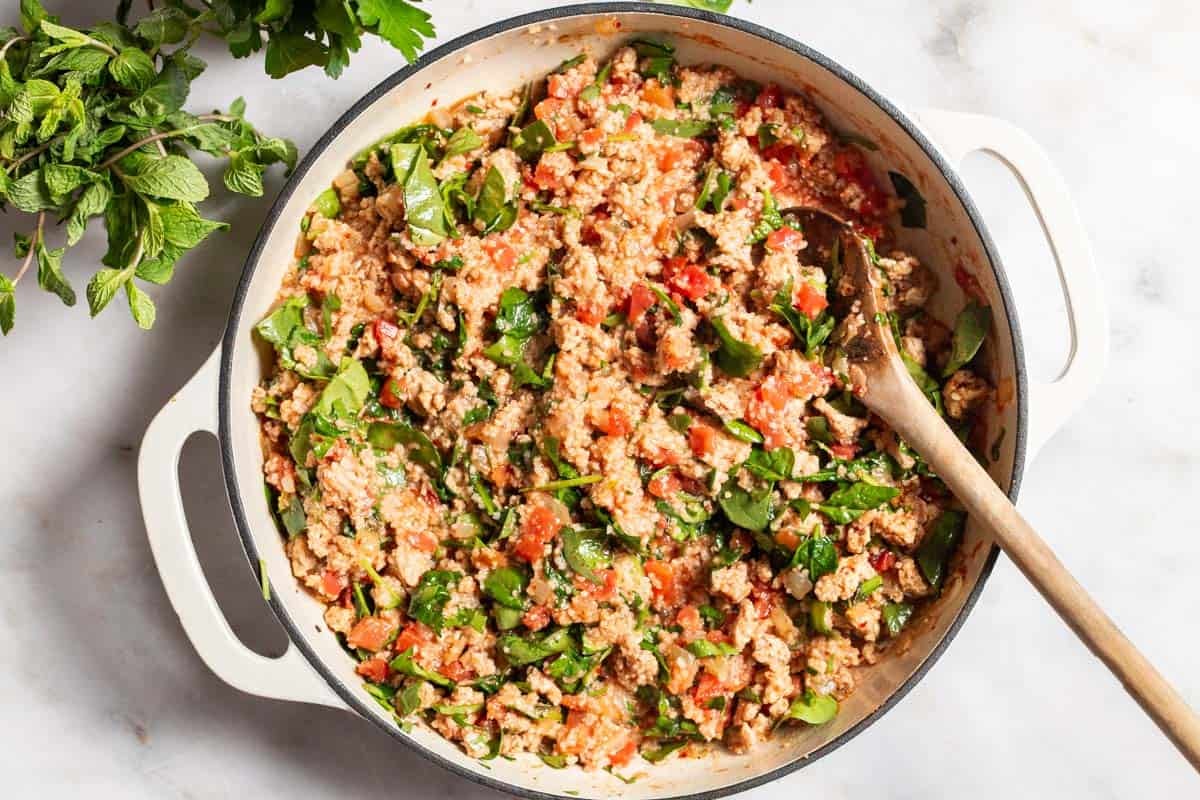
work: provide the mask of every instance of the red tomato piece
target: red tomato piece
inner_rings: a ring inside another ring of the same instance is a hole
[[[694,690],[694,698],[698,705],[703,706],[710,700],[722,694],[722,687],[720,679],[708,671],[704,671],[701,675]]]
[[[610,765],[620,767],[627,765],[631,760],[637,751],[637,745],[634,738],[629,737],[623,746],[610,757]]]
[[[674,496],[680,489],[680,482],[678,477],[674,471],[656,473],[654,477],[652,477],[647,486],[647,491],[652,495],[661,499],[668,499]]]
[[[868,560],[871,565],[877,572],[882,573],[891,569],[895,566],[896,560],[895,553],[889,550],[880,550],[870,555]]]
[[[534,117],[540,120],[548,120],[555,116],[562,110],[565,105],[565,101],[561,98],[549,97],[538,103],[534,108]]]
[[[547,82],[546,86],[548,96],[556,98],[567,98],[570,94],[570,87],[568,82],[562,74],[553,74],[547,78]]]
[[[593,147],[601,143],[605,137],[604,131],[598,128],[592,128],[583,131],[578,138],[579,143],[584,146]]]
[[[394,652],[401,653],[413,648],[418,648],[433,641],[433,635],[431,630],[423,624],[418,622],[411,622],[400,632],[393,644]]]
[[[627,415],[621,409],[614,407],[610,407],[607,411],[602,422],[598,427],[607,435],[612,436],[624,436],[632,432],[633,426]]]
[[[847,460],[852,459],[856,456],[858,449],[857,445],[853,444],[838,444],[829,445],[831,452],[838,458]]]
[[[400,328],[390,321],[380,318],[375,321],[374,326],[374,333],[376,341],[382,346],[386,343],[394,342],[400,336]]]
[[[673,568],[668,562],[653,560],[647,560],[644,569],[651,582],[653,596],[666,605],[671,606],[676,603],[678,596],[678,589]]]
[[[804,245],[805,239],[800,232],[790,227],[785,226],[770,233],[766,239],[766,245],[769,249],[779,251],[797,251]]]
[[[602,310],[588,304],[579,304],[576,309],[576,319],[584,324],[593,326],[598,325],[602,322],[606,315]]]
[[[374,616],[359,619],[347,635],[347,642],[351,647],[363,649],[372,652],[376,652],[382,649],[394,630],[394,626],[382,618]]]
[[[546,606],[540,605],[534,605],[522,615],[522,623],[532,631],[538,631],[545,627],[549,624],[551,617],[550,611]]]
[[[775,108],[782,105],[783,97],[783,93],[781,89],[778,85],[772,83],[763,87],[756,99],[755,103],[763,108]]]
[[[377,683],[383,682],[388,677],[388,664],[384,659],[378,658],[374,658],[361,662],[356,668],[356,672],[371,681]]]
[[[673,258],[667,262],[667,285],[674,293],[693,301],[701,298],[713,291],[716,280],[697,264],[689,263],[683,258]]]
[[[695,423],[688,430],[689,446],[694,454],[701,457],[712,452],[715,442],[716,432],[711,426],[701,423]]]
[[[631,133],[642,123],[643,119],[642,115],[637,112],[632,112],[625,121],[624,130],[625,133]]]
[[[346,576],[328,568],[322,575],[321,590],[326,596],[331,598],[338,597],[348,585],[348,581]]]
[[[829,304],[825,296],[806,281],[802,281],[796,288],[793,294],[793,305],[810,319],[815,319]]]
[[[380,391],[379,401],[383,405],[390,408],[397,409],[404,407],[404,402],[397,390],[396,382],[394,378],[388,378],[383,385]]]
[[[633,286],[630,296],[627,317],[630,324],[635,325],[644,313],[657,302],[657,297],[645,284],[639,283]]]
[[[444,676],[457,683],[462,682],[468,679],[473,675],[473,671],[460,660],[456,660],[447,664],[443,665],[439,672]]]
[[[549,509],[543,506],[535,506],[524,515],[520,533],[514,545],[517,555],[532,564],[543,558],[545,545],[556,535],[560,526],[557,516]]]

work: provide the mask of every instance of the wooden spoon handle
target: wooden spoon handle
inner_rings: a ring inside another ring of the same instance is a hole
[[[907,442],[923,456],[974,518],[984,523],[993,533],[996,541],[1082,641],[1104,663],[1192,765],[1200,772],[1200,719],[1178,693],[1114,623],[1059,560],[1043,539],[1034,531],[972,455],[919,394],[902,415],[892,415],[894,426]]]

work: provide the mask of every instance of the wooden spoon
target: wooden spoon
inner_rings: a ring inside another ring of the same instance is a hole
[[[1196,770],[1200,770],[1200,720],[1177,692],[1125,636],[1056,557],[1044,540],[1033,530],[927,400],[904,366],[883,313],[887,308],[881,296],[879,272],[860,237],[844,226],[840,233],[844,273],[839,285],[844,291],[852,286],[850,324],[846,324],[842,346],[850,361],[849,376],[862,403],[891,426],[927,462],[974,518],[987,526],[995,540],[1069,626],[1118,679]],[[798,209],[801,213],[818,214],[841,221],[823,209]]]

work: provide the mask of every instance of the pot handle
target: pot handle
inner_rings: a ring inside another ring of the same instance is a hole
[[[1045,151],[1024,131],[1006,121],[984,115],[938,110],[921,110],[916,117],[955,167],[971,152],[983,151],[1003,162],[1010,169],[1023,188],[1037,216],[1055,259],[1060,285],[1065,297],[1071,340],[1067,362],[1059,376],[1051,382],[1030,384],[1028,454],[1031,459],[1054,433],[1074,414],[1099,383],[1107,361],[1109,336],[1106,311],[1098,275],[1088,237],[1064,179],[1051,162]]]
[[[181,390],[157,414],[144,435],[138,455],[138,481],[140,500],[152,553],[170,601],[186,633],[202,660],[225,682],[245,692],[271,698],[314,703],[343,709],[347,707],[324,683],[293,644],[278,658],[267,658],[246,647],[231,629],[204,575],[189,532],[181,495],[178,467],[182,447],[192,433],[202,431],[217,434],[217,390],[220,356],[219,347]]]

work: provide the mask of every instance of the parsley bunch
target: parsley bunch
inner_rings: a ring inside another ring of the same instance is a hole
[[[0,273],[0,331],[7,334],[15,322],[14,288],[36,261],[38,284],[72,307],[77,293],[61,268],[66,250],[78,243],[92,218],[103,216],[109,247],[85,292],[93,317],[124,291],[135,323],[147,330],[155,320],[155,305],[137,281],[159,284],[169,281],[178,258],[227,224],[202,218],[194,205],[209,196],[209,183],[189,156],[195,149],[227,161],[223,183],[235,193],[262,195],[265,166],[281,161],[290,170],[296,161],[296,148],[288,140],[263,136],[243,118],[244,102],[238,99],[224,112],[195,115],[182,110],[191,84],[206,65],[188,52],[201,29],[178,23],[174,10],[161,8],[131,26],[107,22],[81,31],[61,25],[35,0],[20,0],[22,31],[0,29],[0,203],[32,215],[28,235],[16,235],[15,254],[23,260],[13,279]],[[60,247],[49,246],[53,215],[63,228]]]

